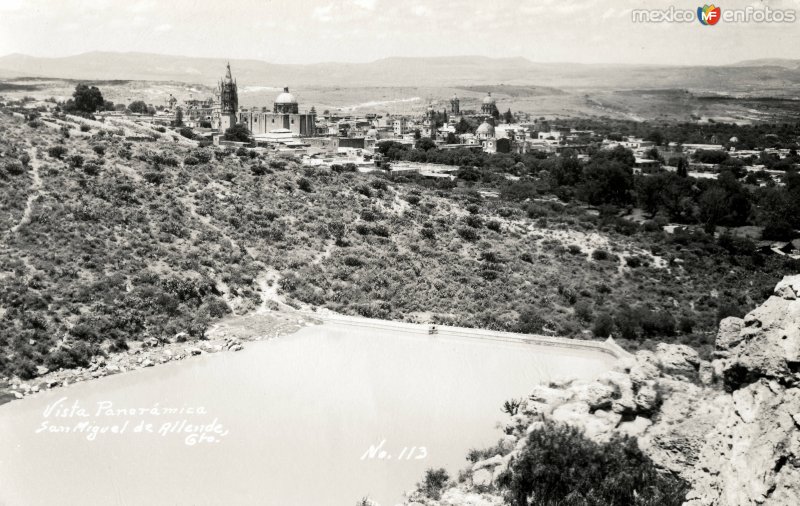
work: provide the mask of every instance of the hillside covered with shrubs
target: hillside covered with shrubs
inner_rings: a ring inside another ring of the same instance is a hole
[[[683,342],[704,350],[720,318],[753,308],[785,272],[797,270],[797,261],[760,254],[749,241],[697,231],[668,234],[653,222],[640,225],[602,208],[600,213],[578,200],[562,201],[542,189],[529,193],[526,180],[493,184],[497,191],[481,192],[467,169],[454,182],[356,172],[352,166],[303,168],[296,159],[244,149],[233,151],[175,143],[170,136],[148,141],[130,139],[100,128],[58,128],[0,115],[0,349],[0,375],[30,378],[43,368],[84,366],[94,354],[125,349],[129,341],[153,337],[164,339],[201,339],[213,321],[233,311],[241,314],[259,305],[271,279],[278,279],[278,293],[296,307],[321,306],[347,314],[589,338],[613,335],[630,348],[652,346],[654,340]]]

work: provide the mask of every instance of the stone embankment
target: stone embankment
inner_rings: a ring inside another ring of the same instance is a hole
[[[180,360],[195,356],[226,351],[241,351],[245,342],[269,339],[293,333],[308,324],[309,320],[301,315],[274,312],[269,314],[255,314],[227,318],[208,331],[206,340],[194,340],[184,333],[180,333],[167,340],[160,340],[152,336],[141,341],[129,343],[129,350],[116,353],[108,353],[106,357],[95,357],[88,367],[50,371],[40,365],[39,376],[31,380],[23,381],[15,377],[0,385],[0,404],[51,389],[67,386],[76,383]]]
[[[654,351],[643,351],[619,360],[614,368],[592,381],[568,381],[535,387],[504,427],[504,435],[496,447],[496,455],[477,462],[462,472],[459,482],[445,489],[439,500],[431,500],[415,490],[409,497],[408,505],[484,506],[505,504],[498,479],[525,448],[526,435],[548,420],[578,426],[594,441],[607,441],[615,434],[631,435],[660,468],[683,476],[692,486],[685,503],[690,506],[800,505],[800,306],[800,276],[790,276],[778,283],[773,296],[743,319],[727,318],[721,322],[716,342],[716,352],[711,362],[702,360],[692,348],[681,345],[659,344]]]

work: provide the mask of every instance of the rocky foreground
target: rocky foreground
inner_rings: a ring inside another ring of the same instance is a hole
[[[608,441],[616,432],[636,437],[640,447],[663,471],[678,474],[692,485],[684,503],[691,506],[800,505],[800,321],[800,275],[785,277],[776,287],[772,297],[743,318],[725,318],[720,324],[713,361],[702,361],[693,349],[682,345],[660,344],[654,352],[640,351],[594,381],[573,381],[536,387],[507,424],[494,456],[477,462],[459,476],[458,484],[447,487],[436,501],[417,491],[409,495],[408,505],[481,506],[505,504],[500,479],[526,445],[526,435],[549,420],[579,426],[591,440]]]

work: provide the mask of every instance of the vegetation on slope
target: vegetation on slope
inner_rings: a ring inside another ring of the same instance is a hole
[[[303,168],[293,159],[242,150],[229,152],[168,142],[131,140],[87,122],[81,129],[28,123],[4,115],[0,119],[0,185],[4,230],[17,223],[31,188],[30,165],[37,164],[43,187],[31,206],[30,221],[14,233],[5,230],[0,255],[0,363],[4,375],[35,376],[38,366],[53,368],[86,364],[92,354],[125,349],[127,341],[148,337],[201,339],[210,322],[230,311],[245,312],[258,304],[268,276],[280,275],[279,290],[294,305],[324,306],[347,314],[573,336],[621,337],[628,347],[650,346],[654,339],[683,341],[701,349],[708,344],[719,317],[751,308],[787,270],[797,269],[789,259],[762,256],[747,246],[701,232],[667,235],[658,226],[640,225],[605,212],[598,215],[579,202],[561,202],[544,193],[526,194],[526,182],[501,187],[496,194],[480,194],[474,182],[462,177],[454,183],[352,172],[353,167]]]

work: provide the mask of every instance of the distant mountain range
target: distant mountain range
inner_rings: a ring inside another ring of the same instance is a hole
[[[800,89],[800,60],[763,59],[746,61],[726,66],[682,66],[556,63],[536,63],[524,58],[492,58],[480,56],[459,56],[455,57],[396,57],[360,63],[275,64],[257,60],[230,60],[233,73],[241,86],[338,86],[342,87],[387,86],[461,86],[495,84],[548,86],[562,88],[607,88],[611,89],[680,88],[721,93],[739,93],[797,97]],[[227,59],[203,58],[142,53],[90,52],[68,57],[46,58],[15,54],[0,57],[0,78],[21,77],[46,77],[85,80],[130,80],[171,81],[212,85],[224,74]]]

